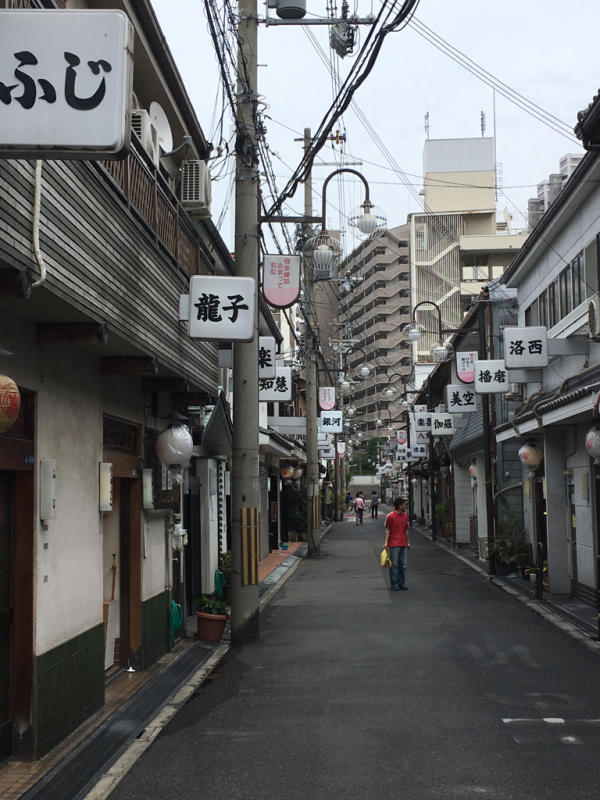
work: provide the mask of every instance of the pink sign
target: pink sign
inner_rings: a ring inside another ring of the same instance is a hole
[[[298,298],[300,289],[300,256],[283,255],[265,255],[263,273],[263,294],[269,304],[278,308],[286,308],[294,304]]]
[[[323,410],[328,411],[333,409],[335,405],[335,387],[319,387],[319,407]]]
[[[477,352],[471,351],[461,351],[456,353],[456,363],[457,375],[460,381],[464,383],[473,383],[475,379],[475,362],[478,358]]]
[[[407,439],[406,430],[404,429],[400,429],[396,431],[396,440],[398,445],[403,445],[407,443]]]
[[[338,441],[337,444],[337,452],[338,456],[342,457],[345,455],[346,447],[346,443],[342,441]]]

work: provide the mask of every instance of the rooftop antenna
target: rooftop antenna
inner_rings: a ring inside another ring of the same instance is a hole
[[[429,140],[429,133],[430,129],[429,118],[429,112],[427,111],[424,119],[425,129],[426,139]]]
[[[481,119],[480,123],[481,127],[481,133],[482,139],[485,135],[486,125],[486,117],[485,113],[482,109],[481,112]]]

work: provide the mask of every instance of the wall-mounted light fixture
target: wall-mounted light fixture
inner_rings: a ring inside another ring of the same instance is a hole
[[[595,426],[588,431],[585,438],[585,445],[588,455],[594,459],[596,463],[600,463],[600,428]]]
[[[154,493],[153,470],[150,468],[145,468],[142,472],[142,504],[144,510],[149,510],[154,508]]]
[[[99,510],[103,512],[113,511],[113,465],[109,462],[101,462],[99,465]]]
[[[55,518],[56,500],[56,459],[42,459],[40,463],[40,518],[45,529],[48,528],[47,521]]]
[[[532,470],[535,470],[539,465],[543,459],[543,452],[537,447],[535,443],[527,443],[520,448],[518,452],[519,459],[523,465],[528,467]]]

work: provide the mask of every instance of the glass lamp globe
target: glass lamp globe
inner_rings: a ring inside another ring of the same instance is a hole
[[[453,354],[453,349],[451,345],[445,343],[440,340],[436,345],[432,348],[431,353],[436,363],[439,363],[447,361],[451,359]]]
[[[383,426],[383,422],[382,419],[378,418],[376,421],[376,427],[379,428]]]
[[[585,446],[588,453],[593,459],[600,459],[600,428],[594,427],[587,432],[585,439]]]
[[[370,372],[370,368],[368,366],[364,365],[360,368],[360,373],[361,377],[365,378],[369,376]]]
[[[357,438],[360,442],[363,438],[364,434],[360,431],[357,434]]]
[[[410,405],[409,401],[405,399],[405,400],[402,401],[401,408],[402,406],[403,411],[407,411],[410,409]]]
[[[394,397],[395,393],[394,389],[392,387],[388,387],[384,392],[385,397],[390,400]]]
[[[343,394],[345,394],[349,392],[351,387],[351,385],[347,380],[343,380],[340,385],[341,390]]]
[[[355,413],[355,410],[351,405],[346,411],[347,416],[351,418],[352,417],[353,417]]]
[[[413,322],[406,330],[407,337],[410,341],[415,342],[420,339],[421,333],[419,326]]]
[[[333,264],[335,257],[333,250],[326,244],[321,244],[314,250],[312,255],[314,263],[319,269],[329,269]]]
[[[358,236],[363,239],[379,235],[387,229],[387,220],[382,210],[376,207],[368,201],[359,207],[352,210],[349,217],[348,223]]]
[[[189,428],[185,425],[179,424],[170,427],[163,431],[157,436],[156,443],[156,452],[160,461],[167,466],[171,465],[188,466],[193,450],[193,440]]]

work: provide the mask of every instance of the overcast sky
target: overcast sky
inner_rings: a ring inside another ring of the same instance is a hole
[[[421,0],[416,11],[416,18],[495,77],[573,128],[579,111],[590,103],[600,84],[597,41],[600,30],[600,3],[595,0],[572,0],[568,4],[557,0]],[[374,68],[353,98],[418,194],[421,188],[425,114],[429,111],[430,139],[480,136],[481,110],[486,114],[486,137],[494,133],[493,90],[433,46],[410,26],[386,37]],[[301,145],[293,140],[308,126],[315,132],[332,101],[332,79],[303,27],[261,26],[259,36],[259,72],[259,92],[267,119],[267,139],[273,155],[273,169],[281,190],[301,157]],[[536,185],[557,169],[559,158],[567,152],[583,153],[580,147],[496,94],[496,147],[503,190],[498,199],[499,212],[508,207],[516,229],[526,226],[527,197],[536,196]],[[151,0],[206,135],[218,144],[213,119],[220,114],[217,65],[201,0]],[[404,223],[408,213],[420,210],[419,202],[378,148],[351,108],[338,126],[348,138],[342,155],[340,146],[321,151],[320,160],[334,164],[341,158],[363,164],[352,167],[362,172],[370,184],[373,203],[384,210],[390,227]],[[332,183],[328,193],[328,227],[339,227],[338,209],[346,214],[362,200],[362,186],[352,180],[342,194]],[[214,186],[213,220],[217,218],[226,198],[229,179],[225,174]],[[315,207],[320,208],[320,187],[323,179],[336,167],[314,166]],[[313,25],[309,30],[329,56],[327,27]],[[316,17],[325,14],[325,0],[308,0],[308,11]],[[358,0],[357,11],[361,17],[378,10],[380,4]],[[303,211],[303,192],[301,186],[286,210]],[[221,232],[228,245],[233,243],[231,216],[222,223]],[[342,79],[352,65],[352,56],[338,61]],[[357,243],[349,234],[345,245],[349,250]],[[228,116],[224,136],[230,136],[231,122]],[[367,31],[363,26],[359,46]]]

